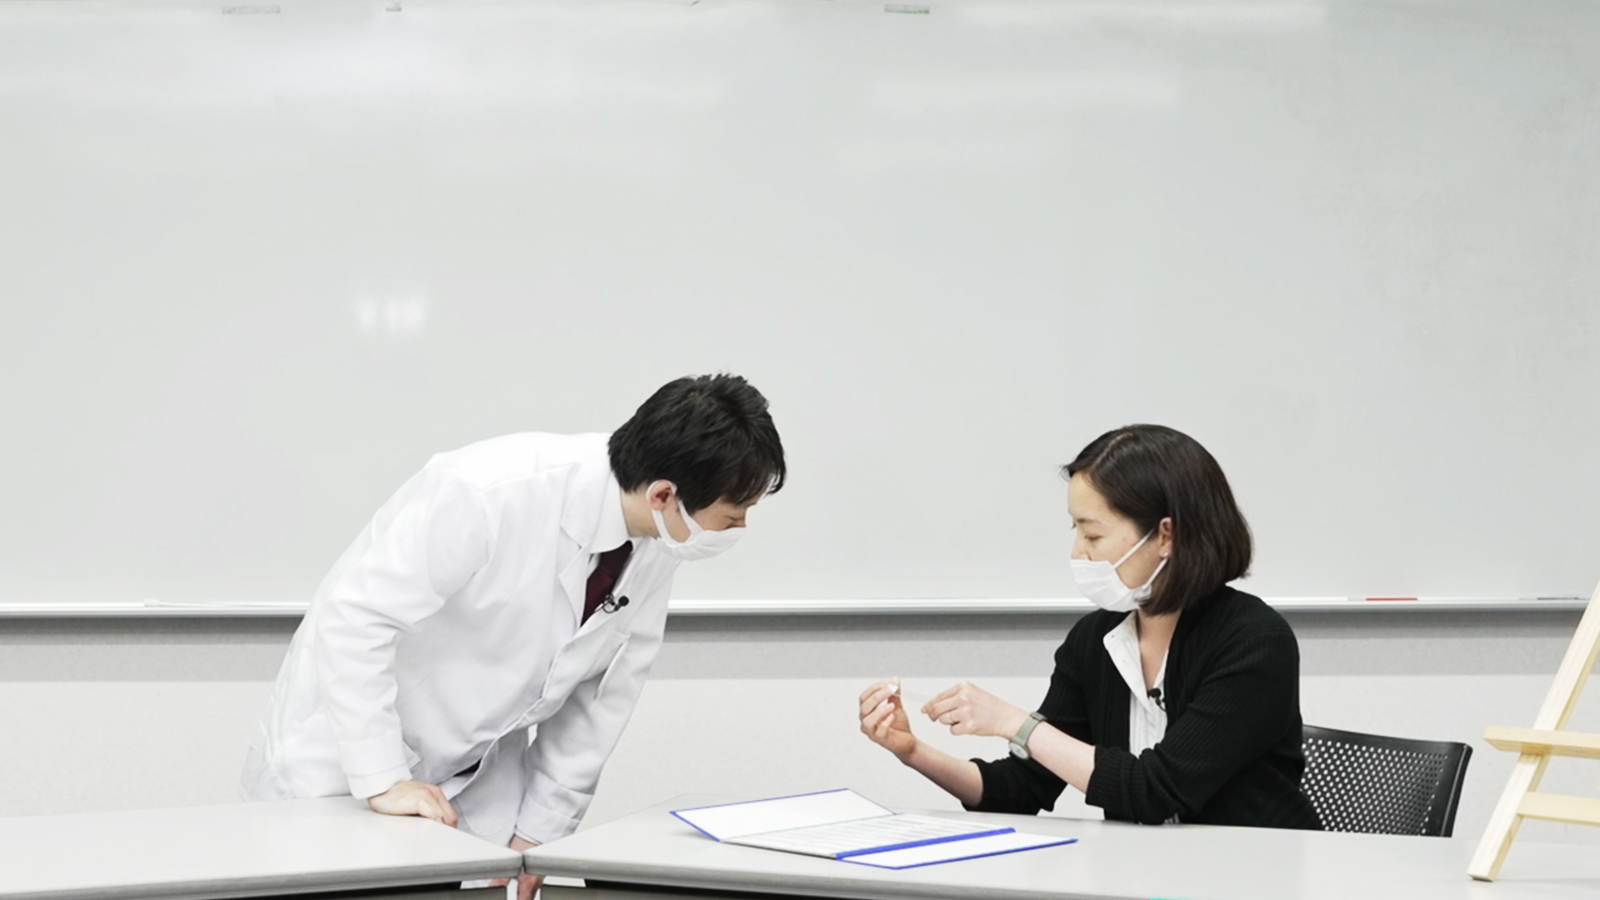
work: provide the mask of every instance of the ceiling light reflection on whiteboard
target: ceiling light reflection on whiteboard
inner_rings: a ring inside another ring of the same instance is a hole
[[[867,175],[908,174],[957,170],[987,173],[1013,173],[1046,163],[1061,150],[1055,142],[1038,140],[946,141],[890,140],[866,138],[841,141],[829,148],[829,156],[836,167],[845,171]]]
[[[426,324],[427,314],[427,297],[421,290],[403,295],[380,297],[369,295],[358,295],[353,302],[354,317],[359,330],[364,334],[385,335],[399,339],[412,337],[420,333]]]
[[[1325,4],[1303,0],[1080,0],[1049,0],[1045,2],[999,2],[970,4],[953,7],[952,11],[956,17],[975,24],[1003,27],[1038,27],[1044,25],[1073,25],[1085,23],[1137,23],[1236,28],[1296,28],[1321,26],[1326,20]]]
[[[983,111],[999,108],[1122,107],[1173,106],[1181,100],[1181,90],[1176,79],[1115,73],[1005,78],[942,78],[920,79],[898,78],[881,80],[872,85],[868,95],[872,104],[904,114],[917,114],[926,112]]]

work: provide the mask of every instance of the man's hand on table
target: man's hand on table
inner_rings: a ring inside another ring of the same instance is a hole
[[[382,793],[368,798],[369,807],[380,813],[401,816],[419,816],[435,820],[454,828],[458,823],[457,814],[442,790],[438,786],[417,781],[402,781]]]

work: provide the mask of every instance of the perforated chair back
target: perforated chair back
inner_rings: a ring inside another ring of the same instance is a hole
[[[1325,830],[1337,831],[1450,837],[1472,749],[1464,743],[1413,740],[1308,726],[1303,726],[1304,772],[1302,786]]]

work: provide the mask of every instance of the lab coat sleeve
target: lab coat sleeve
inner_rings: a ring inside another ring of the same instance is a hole
[[[374,796],[411,777],[396,701],[398,688],[393,668],[397,640],[439,609],[488,559],[488,518],[474,490],[447,468],[431,466],[412,478],[378,513],[319,595],[313,652],[323,699],[353,797]]]
[[[516,824],[516,833],[527,840],[544,844],[573,832],[588,809],[604,765],[624,730],[661,643],[661,635],[634,633],[607,671],[579,685],[559,710],[540,725],[524,757],[527,785]],[[661,595],[645,602],[666,604],[665,590]]]

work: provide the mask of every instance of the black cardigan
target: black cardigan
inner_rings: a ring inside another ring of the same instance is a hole
[[[1163,692],[1168,721],[1164,739],[1135,758],[1128,750],[1130,691],[1104,648],[1103,639],[1127,614],[1095,611],[1077,622],[1056,654],[1050,688],[1039,710],[1052,726],[1095,747],[1095,767],[1086,792],[1086,802],[1103,809],[1108,819],[1158,824],[1177,814],[1181,822],[1314,829],[1321,826],[1299,786],[1304,767],[1298,694],[1299,661],[1297,641],[1286,620],[1257,597],[1226,587],[1181,613],[1169,650]],[[1039,763],[1010,757],[992,762],[979,760],[984,795],[974,810],[1033,814],[1052,807],[1066,783]]]

